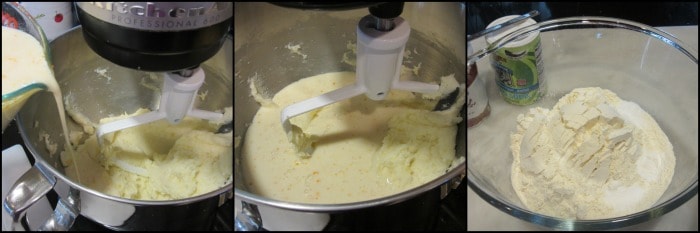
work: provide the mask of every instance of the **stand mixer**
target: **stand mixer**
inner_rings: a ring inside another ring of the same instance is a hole
[[[98,139],[109,133],[166,118],[171,124],[177,124],[186,116],[208,120],[220,120],[224,114],[196,109],[194,105],[194,99],[205,78],[204,70],[198,66],[214,55],[220,49],[231,26],[233,11],[232,2],[145,2],[141,3],[125,2],[76,2],[78,16],[82,25],[84,38],[91,49],[104,58],[118,65],[139,70],[155,72],[163,72],[165,77],[158,109],[148,113],[100,125],[97,129]]]

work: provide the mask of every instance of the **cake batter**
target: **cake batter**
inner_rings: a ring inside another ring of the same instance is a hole
[[[2,129],[3,131],[15,115],[29,98],[37,89],[29,91],[17,97],[9,99],[5,99],[5,95],[17,91],[30,85],[42,84],[53,95],[57,108],[62,130],[66,144],[70,143],[65,114],[61,90],[46,59],[45,50],[36,38],[22,31],[2,26],[2,33],[2,79],[2,92],[3,96],[2,107]],[[51,157],[56,149],[56,145],[50,146],[47,136],[43,136],[49,150]],[[68,153],[72,153],[69,147]],[[77,163],[72,165],[76,167]]]
[[[346,100],[291,118],[291,123],[299,127],[307,134],[315,138],[313,154],[309,156],[301,156],[283,130],[280,121],[280,113],[283,108],[293,103],[355,83],[355,72],[333,72],[302,79],[282,89],[270,100],[264,100],[247,132],[242,147],[242,166],[247,187],[254,193],[278,200],[307,203],[344,203],[368,200],[398,193],[425,183],[443,174],[453,166],[463,161],[463,157],[455,158],[455,146],[457,125],[460,121],[459,112],[464,103],[464,84],[460,89],[460,95],[450,109],[440,112],[431,111],[437,102],[436,98],[423,98],[418,94],[402,91],[391,91],[384,101],[373,101],[362,95]],[[451,75],[442,79],[443,91],[448,92],[455,90],[458,84]],[[256,100],[265,98],[256,95]]]
[[[78,176],[72,162],[78,164],[82,184],[92,189],[111,195],[130,199],[147,200],[172,200],[192,197],[213,191],[232,182],[232,156],[233,140],[232,133],[222,134],[214,134],[221,122],[213,122],[187,117],[178,124],[170,124],[165,119],[104,135],[102,148],[98,146],[96,136],[91,133],[84,143],[80,144],[75,151],[76,158],[64,152],[61,157],[67,175],[74,179]],[[100,124],[130,116],[123,115],[117,117],[101,119]],[[225,121],[230,121],[232,108],[226,108]],[[149,112],[145,109],[140,109],[131,116]],[[80,114],[72,113],[71,118]]]

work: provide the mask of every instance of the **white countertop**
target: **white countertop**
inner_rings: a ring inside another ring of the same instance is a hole
[[[497,209],[482,199],[469,186],[468,190],[467,231],[488,230],[524,230],[535,231],[552,230],[547,228],[518,219],[503,212]],[[696,195],[684,204],[671,212],[662,216],[640,224],[619,229],[618,230],[638,231],[655,230],[688,231],[698,231],[698,195]],[[659,29],[671,34],[691,46],[697,51],[698,45],[698,26],[680,26],[676,27],[660,27]],[[482,69],[490,69],[490,67],[486,67]]]

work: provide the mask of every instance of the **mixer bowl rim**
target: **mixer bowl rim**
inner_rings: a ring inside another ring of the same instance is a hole
[[[234,189],[235,196],[246,202],[253,204],[260,204],[273,207],[295,211],[314,212],[326,213],[360,209],[393,204],[401,202],[426,192],[442,184],[451,182],[452,179],[458,179],[457,182],[461,182],[466,171],[466,162],[464,160],[448,172],[426,183],[396,194],[368,200],[356,202],[336,204],[320,204],[298,203],[283,201],[268,198],[237,188]]]
[[[690,58],[694,63],[698,64],[698,51],[693,47],[689,45],[670,34],[651,26],[636,22],[619,18],[590,16],[579,16],[575,17],[570,17],[555,19],[544,21],[518,29],[506,35],[495,41],[484,49],[473,54],[468,54],[467,64],[477,63],[476,62],[499,49],[505,45],[513,41],[518,40],[520,36],[524,36],[532,32],[549,31],[546,29],[575,25],[596,25],[608,27],[612,29],[623,29],[644,34],[644,35],[655,38],[679,51]]]
[[[698,182],[697,180],[690,186],[684,190],[678,195],[652,208],[628,215],[612,218],[592,220],[576,220],[553,217],[539,214],[511,204],[493,195],[488,191],[480,188],[475,184],[471,175],[467,175],[467,184],[473,191],[485,201],[499,210],[525,221],[552,228],[571,230],[598,230],[618,228],[633,225],[647,221],[660,216],[673,210],[680,206],[698,194]]]

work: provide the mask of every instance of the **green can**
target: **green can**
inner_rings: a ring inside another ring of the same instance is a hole
[[[500,94],[506,102],[517,105],[529,105],[538,101],[546,92],[545,78],[543,72],[542,51],[539,32],[534,32],[518,40],[510,42],[491,54],[491,64],[495,72],[496,83],[498,84]],[[490,45],[506,35],[520,28],[535,24],[537,23],[533,19],[528,19],[512,27],[487,36],[486,41]],[[499,18],[487,26],[487,28],[507,21],[518,16],[512,15]]]

